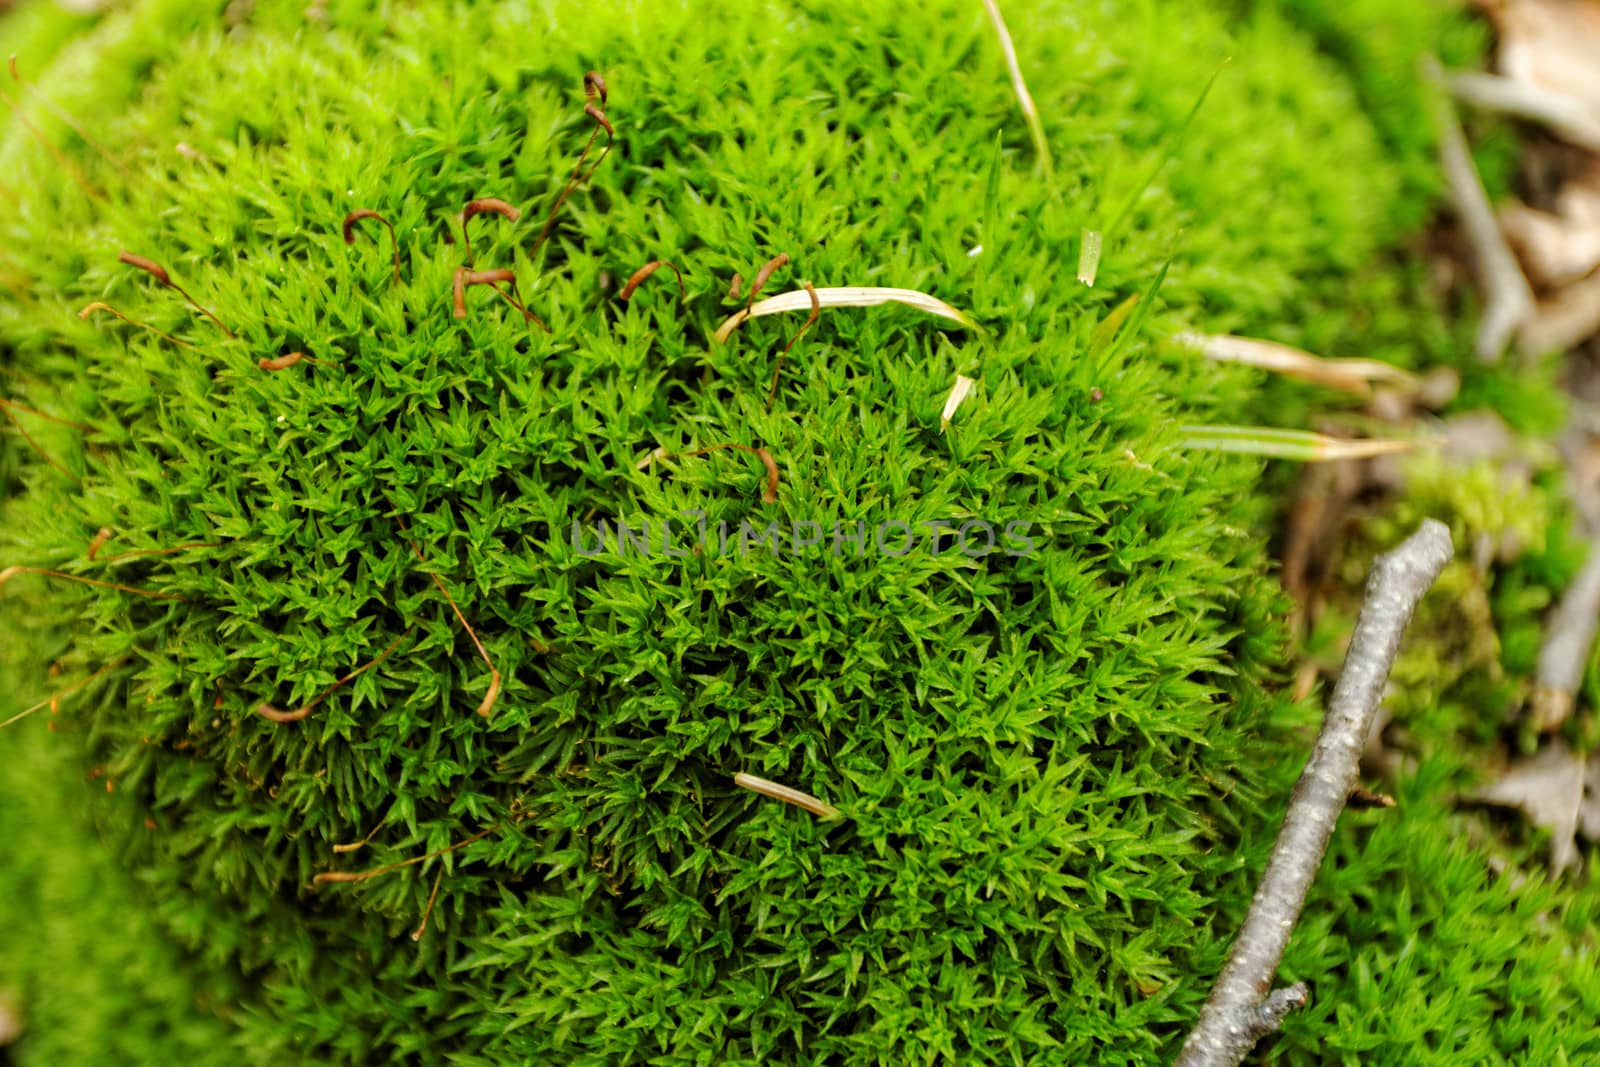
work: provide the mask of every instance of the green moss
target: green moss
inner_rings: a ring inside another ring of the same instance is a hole
[[[1278,656],[1277,597],[1259,548],[1255,464],[1178,452],[1174,425],[1241,406],[1249,376],[1155,356],[1148,337],[1186,324],[1264,333],[1342,313],[1303,295],[1376,259],[1405,187],[1341,75],[1280,18],[1227,27],[1206,11],[1076,3],[1011,14],[1055,156],[1058,185],[1043,186],[982,10],[952,1],[918,12],[664,3],[585,6],[332,4],[322,24],[295,2],[262,2],[230,28],[183,4],[144,3],[108,17],[75,46],[42,78],[126,163],[117,169],[50,124],[106,197],[84,197],[15,124],[6,131],[0,180],[20,201],[0,222],[34,299],[0,298],[10,395],[94,428],[39,427],[35,437],[81,484],[5,437],[6,556],[182,597],[165,601],[20,576],[5,591],[25,693],[50,691],[41,663],[64,660],[67,679],[120,663],[55,718],[7,730],[8,796],[93,765],[117,784],[84,803],[131,880],[107,900],[140,899],[127,950],[164,973],[174,1030],[111,1034],[115,1000],[58,1029],[45,1009],[19,1055],[37,1063],[148,1040],[133,1060],[166,1059],[221,1026],[246,1061],[659,1062],[1153,1062],[1171,1054],[1204,996],[1271,832],[1261,800],[1281,795],[1288,750],[1261,688]],[[574,551],[572,520],[676,518],[700,510],[716,521],[1031,523],[1033,555],[775,553],[671,558]],[[726,348],[709,342],[729,279],[784,250],[795,266],[773,282],[922,288],[974,313],[986,329],[962,332],[902,309],[830,310],[789,358],[770,413],[765,391],[794,316],[750,322]],[[455,212],[472,196],[501,196],[526,208],[520,224],[475,223],[478,262],[516,265],[548,335],[478,292],[464,321],[449,314]],[[618,145],[534,265],[523,258],[587,131],[576,86],[586,67],[605,71]],[[61,885],[59,850],[95,851],[30,814],[16,830],[19,885]],[[1094,327],[1171,263],[1142,334],[1091,354]],[[47,930],[0,948],[0,971],[91,1000],[126,994],[11,961],[48,948]],[[727,442],[764,443],[783,475],[777,505],[761,504],[761,467],[733,451],[639,468],[641,457]],[[123,247],[155,258],[240,335],[233,343],[115,255]],[[1070,280],[1078,233],[1134,198],[1091,290]],[[733,787],[742,770],[813,791],[844,813],[826,822]],[[344,245],[338,223],[354,207],[380,209],[399,229],[405,268],[396,288],[381,230]],[[618,278],[660,256],[686,271],[686,307],[660,278],[624,308],[609,296]],[[445,582],[506,680],[492,717],[475,716],[489,677],[431,577]],[[444,857],[358,883],[307,888],[314,875],[417,858],[483,829],[487,835]],[[394,653],[293,724],[271,724],[251,709],[300,705],[398,640]],[[73,311],[97,298],[200,346],[193,352]],[[123,550],[202,542],[211,546],[104,566],[83,557],[102,524]],[[1360,976],[1302,950],[1296,961],[1338,1005]],[[9,929],[35,931],[48,897],[28,889],[0,900]],[[956,372],[982,381],[945,434],[938,413]],[[326,362],[268,374],[256,362],[295,349]],[[1336,948],[1381,956],[1390,949],[1358,924]],[[84,928],[119,934],[119,909],[81,909]],[[1203,85],[1232,56],[1205,108],[1176,136]],[[427,936],[410,941],[436,876],[441,887]],[[355,857],[331,848],[375,833]]]

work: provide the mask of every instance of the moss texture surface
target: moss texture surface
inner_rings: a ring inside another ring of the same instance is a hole
[[[1316,296],[1374,262],[1419,208],[1348,78],[1289,19],[1266,8],[1231,17],[1169,4],[1039,4],[1009,13],[1055,155],[1055,181],[1041,177],[982,9],[941,0],[910,14],[866,5],[331,3],[318,21],[297,1],[220,9],[147,1],[87,24],[33,7],[0,22],[0,43],[116,157],[111,163],[23,96],[24,112],[82,169],[85,192],[16,120],[3,131],[0,326],[7,397],[89,428],[17,416],[56,469],[12,429],[3,438],[5,557],[177,599],[20,574],[5,587],[3,677],[21,705],[112,666],[59,707],[0,732],[0,824],[12,851],[0,873],[0,975],[29,1021],[19,1062],[875,1063],[1159,1063],[1192,1021],[1242,910],[1315,709],[1272,704],[1281,602],[1265,562],[1255,464],[1182,452],[1176,426],[1252,409],[1250,378],[1160,353],[1150,339],[1184,325],[1265,333],[1342,314]],[[1424,768],[1401,818],[1349,817],[1285,969],[1319,990],[1275,1048],[1286,1061],[1463,1062],[1595,1051],[1593,959],[1576,899],[1556,886],[1515,891],[1457,839]],[[574,550],[571,525],[694,516],[716,524],[1026,523],[1036,551],[974,558],[927,539],[907,554],[762,547],[678,558]],[[729,280],[782,250],[793,262],[769,287],[879,285],[922,289],[973,314],[973,331],[898,308],[827,311],[786,360],[770,412],[767,385],[799,315],[758,319],[716,345]],[[474,221],[476,262],[512,268],[547,334],[481,289],[451,316],[461,205],[488,195],[522,207],[520,222]],[[580,86],[586,68],[604,72],[617,145],[536,256],[526,255],[588,132]],[[801,787],[840,809],[829,821],[735,788],[740,770]],[[238,335],[233,341],[116,253],[149,255]],[[778,502],[762,503],[763,468],[739,452],[639,463],[727,442],[764,445],[780,468]],[[344,244],[339,220],[356,207],[383,211],[399,232],[401,284],[379,226]],[[433,579],[447,587],[505,681],[490,717],[475,715],[490,675]],[[366,881],[310,887],[314,875],[410,860],[481,834],[458,850]],[[266,721],[256,706],[298,707],[392,646],[392,653],[293,724]],[[623,306],[618,281],[656,257],[685,271],[685,304],[664,271]],[[1095,288],[1072,279],[1083,227],[1107,231]],[[99,299],[196,347],[74,312]],[[942,435],[938,414],[958,372],[981,383]],[[86,546],[102,525],[117,531],[103,553],[202,546],[91,563]],[[294,350],[321,360],[270,373],[257,363]],[[1139,292],[1139,309],[1113,334],[1106,319]],[[428,932],[411,939],[437,883]]]

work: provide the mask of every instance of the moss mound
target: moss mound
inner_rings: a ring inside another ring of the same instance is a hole
[[[0,908],[14,930],[65,904],[164,978],[148,992],[39,968],[25,1055],[449,1062],[1144,1062],[1172,1053],[1219,963],[1218,904],[1242,900],[1241,866],[1260,854],[1257,769],[1275,596],[1254,538],[1253,465],[1180,452],[1174,428],[1244,406],[1247,377],[1160,356],[1144,337],[1185,323],[1255,329],[1326,312],[1295,303],[1307,283],[1366,264],[1403,216],[1398,179],[1341,81],[1282,21],[1261,12],[1233,36],[1206,11],[1053,3],[1010,16],[1055,155],[1055,181],[1041,179],[982,10],[942,1],[917,12],[727,4],[328,4],[314,20],[299,0],[214,12],[148,1],[101,20],[36,75],[116,159],[106,159],[36,107],[27,111],[81,170],[90,195],[15,122],[0,163],[10,290],[0,301],[8,397],[89,429],[18,416],[43,453],[4,437],[6,556],[117,587],[19,574],[6,586],[7,673],[18,693],[46,693],[105,669],[53,715],[0,734],[19,857]],[[880,285],[924,290],[971,313],[974,330],[898,308],[826,310],[768,383],[800,316],[760,318],[717,345],[729,281],[782,251],[793,261],[768,287]],[[492,195],[524,212],[471,223],[475,262],[514,270],[538,328],[485,288],[451,314],[463,204]],[[590,129],[579,84],[586,68],[604,72],[616,147],[528,255]],[[47,831],[44,798],[92,768],[93,817],[121,870],[76,836]],[[812,792],[841,812],[825,820],[734,786],[740,771]],[[116,255],[125,248],[159,261],[236,339]],[[383,212],[399,234],[400,283],[381,226],[342,242],[339,222],[358,207]],[[1107,231],[1096,287],[1071,278],[1082,228]],[[619,281],[658,257],[683,269],[687,300],[663,271],[624,306]],[[945,433],[939,415],[957,373],[980,381]],[[102,300],[192,348],[77,308]],[[300,708],[369,663],[298,722],[270,722],[257,707]],[[33,13],[25,35],[45,54],[69,34]],[[312,886],[328,870],[359,871],[425,858],[371,879]],[[504,682],[490,715],[476,715],[491,680],[463,618]],[[106,894],[80,901],[67,871],[101,871]],[[654,529],[650,552],[617,544],[616,523]],[[774,503],[762,464],[727,443],[765,447],[780,474]],[[1190,107],[1226,57],[1235,60],[1191,124]],[[698,553],[662,549],[664,519],[681,545],[711,531]],[[1108,319],[1134,293],[1145,296],[1119,332]],[[274,372],[258,365],[295,351],[313,358]],[[116,531],[92,562],[85,551],[101,526]]]

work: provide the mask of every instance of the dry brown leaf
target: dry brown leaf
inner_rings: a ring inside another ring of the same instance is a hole
[[[1500,779],[1474,796],[1478,802],[1520,810],[1531,823],[1551,831],[1550,867],[1557,874],[1577,860],[1575,839],[1585,792],[1585,759],[1582,753],[1573,753],[1560,738],[1554,738],[1538,755],[1513,763]]]
[[[1538,302],[1519,327],[1519,345],[1527,354],[1536,355],[1570,350],[1589,338],[1600,334],[1600,271],[1582,280],[1567,286],[1549,298]]]
[[[1600,31],[1600,3],[1595,0],[1504,0],[1486,5],[1499,34],[1498,67],[1504,76],[1572,98],[1600,120]]]
[[[1172,339],[1178,344],[1193,349],[1212,361],[1245,364],[1366,397],[1370,395],[1373,382],[1390,383],[1414,392],[1419,386],[1419,380],[1415,375],[1381,361],[1365,359],[1333,359],[1316,356],[1280,343],[1228,335],[1209,335],[1191,331],[1178,334]]]
[[[974,379],[958,374],[954,383],[949,393],[941,415],[941,434],[948,430],[955,412],[971,392],[976,383]]]
[[[1540,211],[1515,202],[1500,212],[1502,227],[1532,279],[1545,286],[1561,285],[1580,279],[1600,266],[1600,164],[1563,186],[1555,199],[1555,212]]]
[[[783,312],[810,311],[813,306],[812,291],[820,308],[847,307],[870,307],[892,302],[904,304],[934,316],[953,321],[969,329],[976,325],[964,312],[927,294],[915,290],[880,287],[836,287],[810,290],[802,288],[762,300],[729,316],[716,331],[715,338],[720,343],[725,342],[732,332],[749,319]]]

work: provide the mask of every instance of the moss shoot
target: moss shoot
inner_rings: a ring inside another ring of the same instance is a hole
[[[1234,18],[1184,4],[1043,3],[1007,12],[1055,162],[1043,178],[982,6],[686,3],[234,3],[144,0],[89,21],[35,4],[0,20],[0,41],[103,152],[22,91],[0,148],[0,347],[5,398],[86,428],[21,413],[0,439],[3,559],[104,584],[19,572],[3,588],[6,690],[25,704],[105,673],[1,733],[0,988],[18,989],[28,1024],[19,1062],[816,1063],[1154,1063],[1171,1056],[1204,999],[1262,858],[1310,710],[1273,703],[1282,603],[1264,556],[1256,462],[1183,452],[1176,428],[1250,407],[1251,376],[1160,350],[1152,340],[1184,327],[1269,333],[1341,314],[1307,297],[1370,265],[1418,209],[1345,75],[1270,6]],[[1509,1011],[1503,967],[1524,955],[1514,986],[1557,998],[1566,934],[1524,945],[1506,886],[1445,834],[1437,802],[1402,798],[1405,821],[1362,815],[1328,866],[1366,885],[1453,878],[1417,931],[1350,907],[1351,886],[1314,900],[1285,968],[1320,985],[1278,1045],[1293,1063],[1369,1055],[1377,1045],[1518,1056],[1552,1049],[1557,1030]],[[797,342],[805,312],[755,318],[718,344],[731,287],[785,253],[762,293],[852,285],[916,289],[962,310],[973,328],[903,307],[826,308]],[[823,816],[734,783],[754,774],[815,798]],[[1096,285],[1073,278],[1083,230],[1105,234]],[[942,433],[939,418],[958,374],[979,383]],[[1386,990],[1367,958],[1412,968],[1405,989]],[[619,302],[623,281],[657,259],[665,271]],[[77,312],[97,300],[152,329]]]

